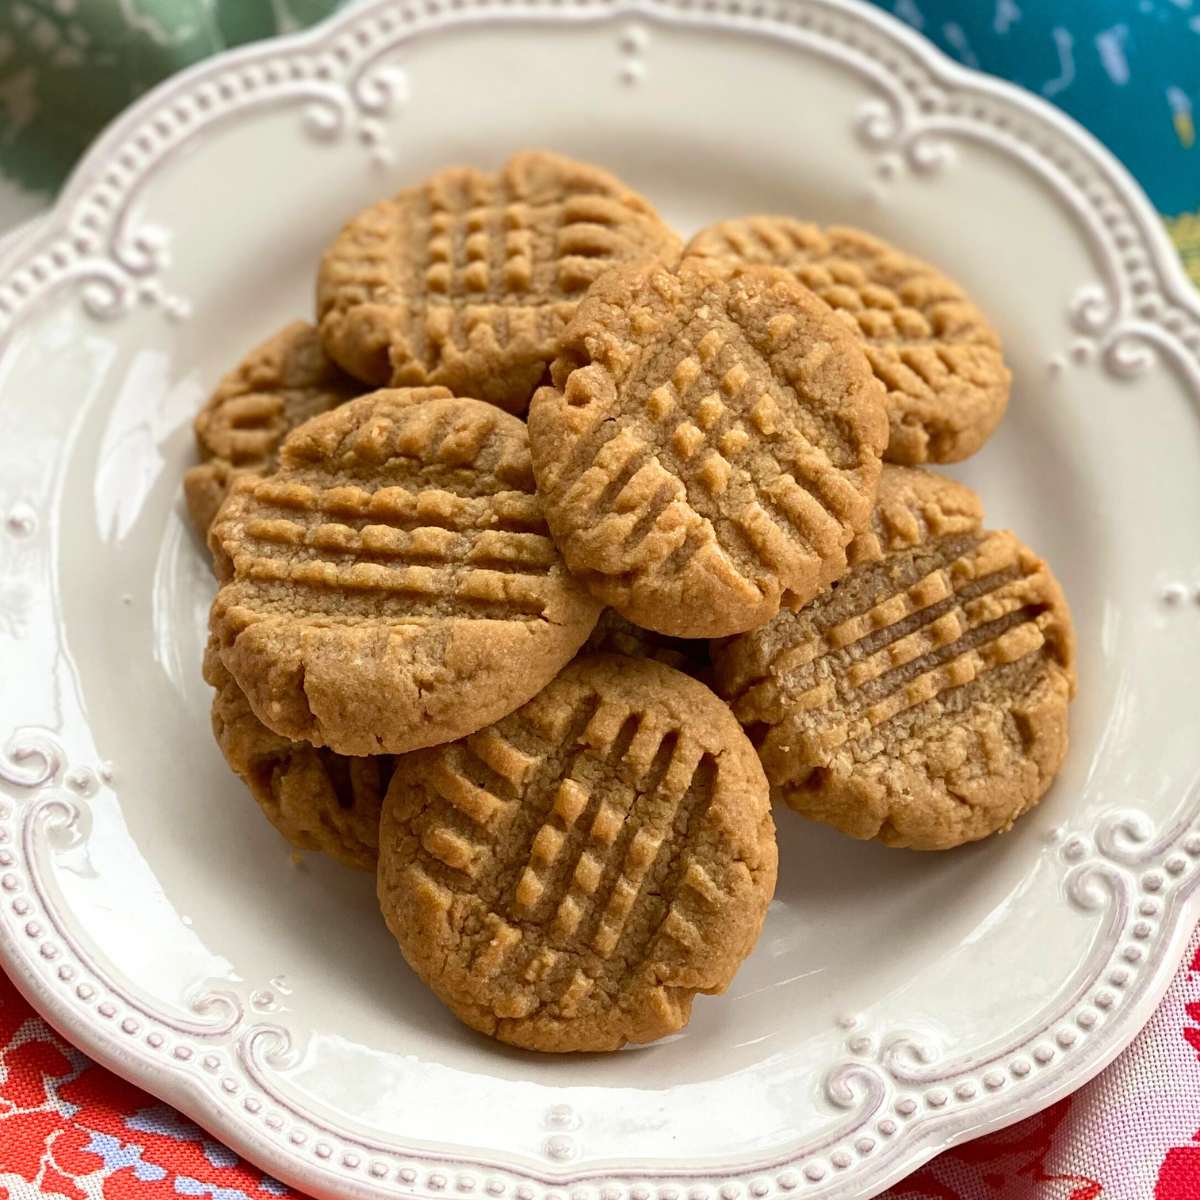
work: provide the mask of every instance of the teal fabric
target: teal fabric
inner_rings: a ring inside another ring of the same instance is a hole
[[[876,0],[883,7],[925,34],[955,59],[1020,84],[1059,105],[1097,135],[1132,170],[1161,212],[1171,216],[1200,209],[1200,145],[1196,134],[1200,118],[1200,0]]]

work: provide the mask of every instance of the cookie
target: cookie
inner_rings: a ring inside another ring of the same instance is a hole
[[[448,1007],[468,1025],[514,1045],[545,1051],[607,1050],[668,1035],[687,1024],[695,994],[721,992],[757,939],[775,884],[777,855],[766,781],[751,745],[719,698],[687,676],[651,661],[601,656],[578,660],[524,708],[468,739],[413,755],[388,789],[381,826],[378,889],[383,914],[410,964]]]
[[[240,472],[262,473],[274,468],[279,444],[289,431],[303,421],[364,392],[362,385],[343,372],[323,354],[315,327],[296,320],[251,351],[240,364],[223,378],[194,421],[194,432],[201,463],[184,473],[184,493],[191,520],[203,539],[234,475]]]
[[[636,658],[648,658],[706,681],[709,665],[708,642],[701,639],[682,639],[665,636],[632,624],[611,609],[605,609],[579,654],[613,654]]]
[[[398,753],[464,736],[521,706],[568,663],[594,627],[600,607],[567,573],[546,528],[531,472],[526,427],[520,420],[478,400],[446,398],[410,404],[406,393],[386,390],[348,403],[301,425],[284,440],[275,474],[237,478],[209,533],[215,568],[223,583],[212,607],[210,625],[222,662],[244,692],[255,715],[280,736],[351,755]]]
[[[516,154],[495,174],[467,167],[450,168],[364,211],[347,224],[323,258],[317,290],[321,335],[328,354],[354,376],[374,385],[445,385],[460,395],[474,396],[522,414],[556,350],[558,337],[590,284],[611,265],[648,254],[677,252],[679,242],[646,201],[605,170],[547,152],[529,151]]]
[[[538,390],[529,413],[531,451],[549,525],[569,566],[599,598],[638,625],[677,637],[718,637],[754,628],[775,615],[786,592],[796,605],[812,597],[845,570],[845,546],[869,519],[888,430],[881,393],[857,338],[785,270],[762,267],[739,271],[728,263],[692,258],[675,267],[648,261],[614,269],[595,284],[566,329],[551,386]]]
[[[378,834],[382,800],[396,764],[391,756],[348,757],[280,737],[257,720],[243,693],[215,654],[206,655],[205,678],[215,690],[211,713],[213,735],[231,769],[240,777],[270,822],[298,850],[322,852],[348,867],[374,871],[378,852]]]
[[[798,612],[782,614],[765,627],[713,649],[717,685],[756,744],[775,794],[798,812],[860,838],[875,838],[895,848],[945,849],[1006,829],[1043,796],[1063,761],[1067,746],[1068,704],[1075,690],[1073,629],[1064,594],[1046,565],[1011,533],[985,531],[979,501],[965,486],[919,469],[885,467],[873,529],[852,548],[856,564],[834,588]]]
[[[961,288],[935,268],[862,231],[841,227],[824,228],[784,217],[763,216],[721,222],[694,236],[686,253],[784,267],[831,306],[862,338],[873,369],[886,388],[891,432],[885,457],[892,462],[909,465],[962,460],[979,449],[999,424],[1007,405],[1011,375],[1004,362],[998,334]]]

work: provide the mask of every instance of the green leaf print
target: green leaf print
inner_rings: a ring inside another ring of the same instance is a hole
[[[329,15],[339,7],[341,0],[214,0],[217,22],[228,45],[236,45],[261,38],[305,28]]]
[[[29,190],[53,191],[104,125],[147,89],[176,71],[228,47],[304,27],[332,13],[340,0],[0,0],[0,172]]]
[[[215,16],[218,28],[227,45],[235,45],[275,35],[280,32],[280,24],[273,0],[215,0]]]

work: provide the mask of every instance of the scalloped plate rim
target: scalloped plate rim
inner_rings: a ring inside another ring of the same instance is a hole
[[[1154,244],[1158,266],[1176,290],[1175,298],[1200,313],[1200,299],[1149,197],[1126,166],[1091,131],[1049,101],[1006,80],[960,63],[895,15],[863,0],[812,0],[836,12],[850,12],[881,27],[888,36],[901,43],[942,79],[1014,102],[1083,147],[1115,177],[1125,199],[1134,204]],[[370,7],[381,7],[390,0],[359,0],[308,28],[232,48],[190,65],[164,79],[111,119],[70,171],[51,207],[0,239],[0,253],[7,257],[25,238],[10,240],[16,233],[35,236],[66,213],[111,151],[166,95],[211,73],[241,62],[248,62],[277,48],[293,50],[327,41],[338,28],[357,22]],[[551,10],[549,17],[583,22],[609,20],[618,9],[654,21],[663,21],[652,2],[644,7],[635,0],[616,0],[613,9],[594,14],[589,11],[564,17],[561,11]],[[462,15],[446,28],[510,19],[524,12],[518,2],[496,12]]]

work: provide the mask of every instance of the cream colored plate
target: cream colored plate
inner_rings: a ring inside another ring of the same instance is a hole
[[[31,1001],[86,1052],[187,1112],[261,1166],[316,1195],[674,1200],[870,1196],[947,1145],[1032,1112],[1086,1080],[1131,1040],[1170,978],[1199,905],[1200,823],[1195,701],[1200,639],[1200,310],[1147,204],[1121,169],[1079,129],[1037,101],[953,66],[891,20],[851,2],[737,0],[417,0],[362,4],[314,34],[220,57],[169,82],[125,115],[85,159],[54,212],[0,262],[0,865],[0,956]],[[1068,764],[1048,799],[1008,837],[937,858],[855,844],[781,813],[782,880],[761,943],[724,998],[700,999],[687,1032],[663,1044],[604,1057],[552,1059],[509,1051],[466,1032],[415,982],[377,917],[370,880],[313,858],[298,867],[225,767],[211,739],[199,663],[213,581],[180,504],[179,478],[192,453],[189,420],[214,380],[248,345],[310,309],[315,258],[346,215],[448,161],[491,163],[523,145],[546,145],[609,165],[654,199],[683,232],[721,216],[768,209],[867,226],[944,265],[963,280],[1001,327],[1015,371],[1015,398],[1000,434],[958,473],[983,493],[993,525],[1012,525],[1056,565],[1079,623],[1081,685]]]

